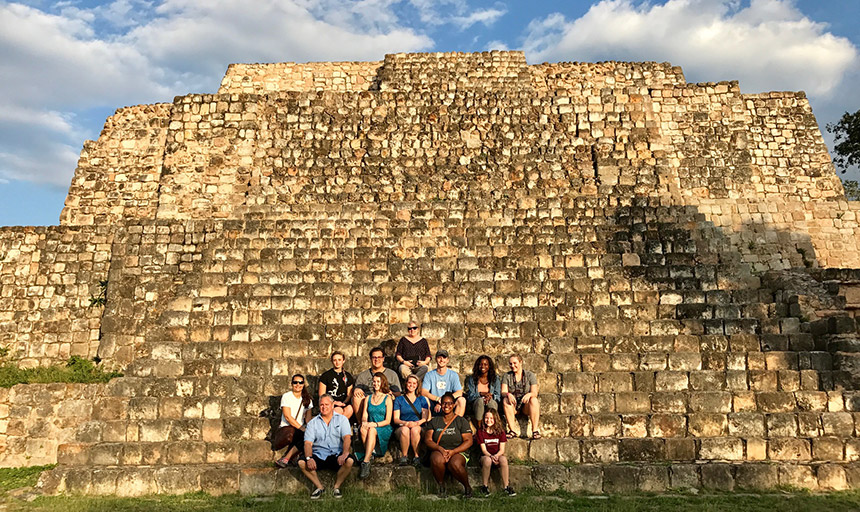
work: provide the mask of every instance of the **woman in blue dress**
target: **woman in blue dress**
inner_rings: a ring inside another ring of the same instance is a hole
[[[383,456],[387,450],[392,431],[393,401],[390,392],[388,380],[381,371],[373,375],[372,385],[373,393],[365,403],[360,430],[360,434],[363,442],[365,451],[358,478],[365,479],[370,473],[370,467],[373,456]]]
[[[407,377],[405,384],[405,393],[395,399],[394,404],[393,422],[396,428],[401,450],[400,465],[405,467],[409,462],[407,456],[411,445],[414,453],[413,463],[417,468],[422,464],[419,455],[419,444],[421,440],[423,425],[429,421],[430,415],[429,403],[425,397],[418,395],[420,384],[418,376],[413,374]]]

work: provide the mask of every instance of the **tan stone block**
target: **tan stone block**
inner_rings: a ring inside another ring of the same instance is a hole
[[[710,413],[690,413],[689,420],[688,430],[690,434],[695,437],[720,437],[726,434],[727,428],[727,416],[724,414]]]

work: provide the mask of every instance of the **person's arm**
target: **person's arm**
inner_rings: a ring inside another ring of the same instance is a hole
[[[386,369],[387,372],[390,372],[390,375],[385,375],[389,381],[390,394],[395,397],[402,395],[401,390],[400,381],[399,377],[397,373],[390,369]]]
[[[342,417],[342,421],[341,426],[342,431],[347,433],[342,437],[343,444],[341,454],[337,458],[338,464],[342,466],[350,455],[351,447],[351,432],[348,419],[347,421],[345,417]]]
[[[361,415],[361,422],[362,424],[367,422],[368,420],[368,406],[370,402],[372,399],[372,395],[371,395],[365,400]]]
[[[539,388],[536,377],[532,373],[533,380],[533,384],[530,385],[529,391],[523,398],[523,403],[530,399],[538,396]]]
[[[318,397],[321,397],[326,394],[327,388],[325,384],[322,379],[319,381],[318,388]]]
[[[477,384],[472,377],[466,377],[466,389],[465,396],[467,401],[471,402],[480,398],[480,396],[477,391]]]
[[[307,423],[311,420],[312,416],[312,411],[310,405],[305,411],[304,426],[303,424],[302,429],[306,429]]]
[[[493,399],[498,403],[501,401],[501,396],[500,387],[501,389],[500,381],[497,376],[495,381],[492,385],[490,391]]]
[[[392,419],[394,425],[397,426],[402,426],[406,425],[407,422],[403,421],[401,421],[400,416],[400,409],[398,408],[399,409],[394,409]]]
[[[499,447],[499,451],[497,452],[496,457],[499,457],[505,454],[506,442],[500,442]]]
[[[509,394],[509,391],[507,383],[503,380],[501,384],[500,393],[501,397],[504,397]]]
[[[450,450],[451,454],[460,453],[464,452],[472,446],[473,442],[473,435],[470,430],[469,432],[464,432],[461,434],[463,440],[461,444],[452,450]]]
[[[392,405],[393,399],[389,396],[385,396],[386,416],[384,421],[375,423],[377,427],[381,427],[386,426],[391,424],[393,406]]]
[[[292,415],[290,407],[282,406],[282,413],[284,418],[286,419],[290,426],[292,426],[295,428],[300,429],[302,426]]]
[[[455,398],[459,398],[459,397],[463,396],[463,389],[462,385],[459,380],[459,377],[454,380],[454,384],[453,388],[455,388],[452,394],[453,394]]]
[[[429,428],[425,430],[424,438],[425,444],[427,448],[434,451],[442,452],[445,450],[433,440],[433,429]]]
[[[488,450],[485,443],[481,440],[480,436],[479,435],[478,441],[480,449],[483,455],[492,457]]]
[[[354,387],[351,385],[347,387],[346,401],[344,405],[348,405],[350,400],[352,399]]]
[[[429,345],[426,339],[422,338],[424,345],[424,357],[416,363],[420,366],[429,366],[431,360],[432,354],[429,348]]]
[[[402,364],[406,364],[411,367],[411,363],[405,360],[402,354],[404,345],[404,338],[401,338],[398,343],[395,352],[395,358],[397,362]]]
[[[417,423],[420,425],[426,424],[429,421],[430,415],[429,403],[427,403],[427,407],[426,408],[422,408],[421,413],[421,420]],[[417,402],[417,397],[416,400]]]
[[[428,380],[426,375],[423,382],[421,391],[422,395],[426,397],[429,401],[434,402],[438,402],[439,398],[430,392],[431,384]]]

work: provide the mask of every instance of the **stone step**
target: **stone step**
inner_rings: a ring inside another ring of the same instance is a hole
[[[671,490],[705,489],[722,491],[767,490],[790,487],[817,491],[855,489],[860,487],[860,463],[785,463],[781,462],[753,463],[706,462],[702,463],[663,463],[548,465],[510,465],[511,484],[518,490],[533,488],[540,492],[563,491],[594,494],[626,492],[663,492]],[[310,492],[310,485],[297,469],[282,470],[258,465],[214,464],[202,465],[69,467],[61,466],[42,473],[37,488],[46,495],[71,494],[138,496],[154,494],[181,494],[201,491],[216,495],[227,494],[259,495]],[[428,469],[387,465],[373,465],[369,479],[362,481],[357,479],[358,470],[354,468],[343,489],[345,493],[357,488],[376,493],[387,493],[403,487],[417,488],[435,494],[436,486]],[[470,479],[473,486],[480,485],[480,470],[475,467],[469,467]],[[321,472],[322,483],[331,489],[334,476],[329,472]],[[451,495],[458,495],[461,487],[450,480],[447,485]],[[493,491],[500,489],[499,475],[494,471],[491,482]]]
[[[817,437],[774,437],[770,438],[733,436],[709,437],[619,437],[615,438],[577,437],[551,438],[528,441],[516,438],[509,441],[506,451],[512,460],[545,463],[569,463],[687,461],[698,462],[714,460],[747,461],[830,461],[837,462],[856,461],[860,456],[860,440],[848,434],[849,437],[832,435]],[[128,441],[61,444],[58,451],[58,463],[65,466],[160,465],[239,463],[271,463],[276,457],[267,440],[211,440],[191,439],[182,441]],[[383,462],[397,460],[401,454],[397,442],[392,441]],[[473,448],[473,458],[478,456],[477,448]]]

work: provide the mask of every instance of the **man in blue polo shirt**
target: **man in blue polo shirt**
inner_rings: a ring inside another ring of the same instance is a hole
[[[438,416],[442,414],[439,402],[440,398],[447,392],[451,392],[454,396],[456,400],[455,405],[455,414],[459,416],[463,416],[466,408],[466,401],[463,396],[463,390],[458,373],[448,368],[449,356],[448,351],[443,349],[436,352],[435,357],[437,364],[437,368],[427,373],[424,377],[422,385],[422,393],[430,402],[430,408],[433,416]]]
[[[351,430],[348,419],[344,416],[333,411],[333,398],[326,394],[319,398],[320,414],[307,423],[304,439],[304,458],[298,462],[300,469],[315,487],[311,494],[311,499],[319,499],[325,491],[317,475],[317,470],[324,469],[337,471],[333,492],[335,498],[342,498],[340,487],[349,474],[354,463],[354,458],[350,455],[351,439]]]

